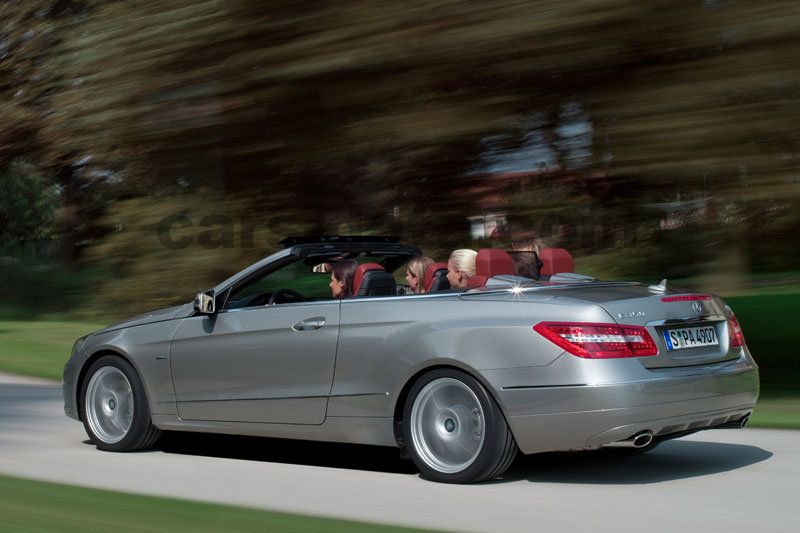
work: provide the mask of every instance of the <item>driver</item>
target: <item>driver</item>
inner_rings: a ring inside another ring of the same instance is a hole
[[[354,289],[353,284],[355,274],[358,264],[355,260],[349,259],[334,263],[332,266],[330,286],[332,293],[332,297],[338,299],[347,298],[353,296]]]

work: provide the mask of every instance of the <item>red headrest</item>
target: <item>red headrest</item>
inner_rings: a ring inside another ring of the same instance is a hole
[[[489,278],[486,276],[475,275],[468,278],[467,283],[467,288],[473,288],[480,287],[484,287]]]
[[[423,282],[423,286],[426,292],[429,292],[434,280],[434,275],[439,271],[443,270],[447,271],[447,263],[433,263],[427,267],[424,274]]]
[[[380,264],[374,263],[365,263],[359,265],[356,270],[354,275],[353,286],[353,294],[357,294],[366,272],[375,270],[384,271],[384,268]]]
[[[542,263],[541,271],[541,275],[550,276],[560,273],[572,273],[575,271],[574,266],[574,261],[572,257],[565,249],[559,248],[544,248],[539,253],[539,257]]]
[[[476,275],[479,276],[491,277],[501,275],[513,275],[514,272],[513,261],[510,255],[505,251],[501,249],[482,249],[478,251],[476,259]]]

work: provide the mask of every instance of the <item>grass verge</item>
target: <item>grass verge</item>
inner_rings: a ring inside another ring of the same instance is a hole
[[[793,333],[796,326],[796,317],[800,315],[800,286],[786,287],[764,287],[745,294],[727,297],[726,300],[736,314],[742,327],[749,348],[759,366],[761,381],[761,396],[750,422],[751,427],[790,428],[800,428],[800,388],[798,379],[800,375],[800,365]]]
[[[96,324],[72,321],[12,321],[2,320],[0,324],[0,370],[13,373],[52,379],[61,379],[64,366],[69,358],[72,346],[76,339],[101,327]]]
[[[795,397],[775,398],[768,397],[759,399],[754,412],[747,427],[800,429],[800,395]]]
[[[797,356],[797,349],[794,332],[797,327],[796,320],[800,313],[800,286],[777,291],[772,288],[767,288],[747,294],[726,297],[726,301],[734,311],[742,327],[748,347],[759,366],[762,385],[762,395],[773,397],[790,395],[799,396],[800,360]]]
[[[2,519],[0,530],[11,533],[56,531],[64,533],[117,532],[240,532],[350,532],[354,533],[381,532],[394,533],[420,531],[412,529],[251,509],[247,508],[84,488],[66,485],[0,476],[0,515]]]

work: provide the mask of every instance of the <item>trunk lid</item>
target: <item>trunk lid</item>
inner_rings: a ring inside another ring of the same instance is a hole
[[[727,317],[724,302],[720,297],[702,293],[669,291],[662,293],[653,291],[644,285],[586,285],[578,287],[562,288],[556,299],[568,299],[594,303],[604,308],[618,324],[645,326],[658,347],[659,355],[639,358],[644,367],[659,368],[711,364],[739,357],[739,349],[730,349]],[[662,301],[664,297],[674,301]]]

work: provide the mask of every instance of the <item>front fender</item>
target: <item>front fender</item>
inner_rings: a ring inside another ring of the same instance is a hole
[[[82,381],[90,365],[102,355],[113,354],[124,358],[132,365],[142,379],[152,415],[165,415],[176,414],[175,396],[169,363],[171,337],[181,320],[171,320],[105,332],[91,336],[84,345],[84,352],[80,360],[74,362],[80,370],[74,383],[72,394],[77,403]]]

